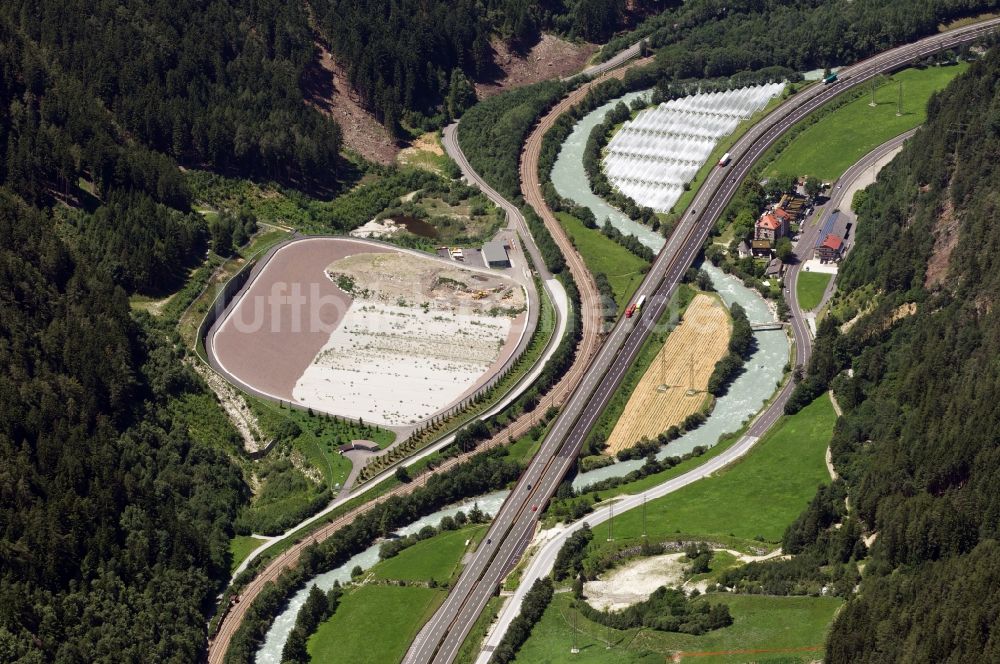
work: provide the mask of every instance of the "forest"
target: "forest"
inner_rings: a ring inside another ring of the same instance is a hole
[[[212,242],[220,249],[239,234],[232,219],[213,231],[197,213],[183,167],[277,182],[294,189],[333,194],[342,170],[340,128],[304,102],[303,82],[316,62],[316,41],[327,41],[359,92],[386,122],[433,122],[455,81],[496,74],[479,68],[491,37],[528,47],[541,29],[586,39],[604,39],[630,20],[618,0],[443,2],[356,3],[199,0],[116,2],[109,0],[13,0],[0,4],[0,435],[0,599],[0,662],[198,662],[204,648],[206,615],[229,573],[228,541],[250,490],[222,448],[196,441],[171,403],[204,390],[175,337],[129,310],[129,295],[171,293]],[[825,323],[805,386],[833,386],[847,412],[835,438],[835,459],[847,481],[858,527],[880,532],[861,594],[848,604],[830,639],[829,657],[838,661],[893,658],[935,662],[941,652],[986,652],[988,644],[959,629],[996,613],[997,453],[987,435],[1000,424],[991,396],[998,386],[994,217],[998,145],[997,58],[993,56],[932,101],[931,125],[883,179],[862,212],[881,228],[865,237],[843,273],[845,288],[874,284],[882,293],[874,311],[845,334]],[[517,191],[517,153],[536,116],[566,89],[561,83],[548,83],[479,105],[478,129],[483,160],[504,191]],[[851,10],[876,15],[883,31],[878,39],[840,40],[800,62],[851,56],[935,27],[933,20],[977,12],[991,2],[927,2],[916,12],[900,3],[854,3]],[[519,473],[515,465],[493,458],[405,503],[388,503],[382,516],[395,523],[464,493],[506,483]],[[390,175],[392,195],[363,185],[331,204],[329,224],[343,230],[368,217],[422,176]],[[846,542],[822,541],[833,514],[825,497],[788,540],[811,560],[845,559]],[[939,212],[963,221],[948,278],[927,290],[925,269]],[[685,30],[705,44],[697,49],[719,71],[753,65],[735,60],[721,67],[711,39],[729,39],[734,18],[696,14],[719,3],[695,0]],[[328,565],[380,532],[380,523],[361,521],[348,533],[309,553],[309,571]],[[551,385],[572,361],[579,318],[540,381]],[[526,215],[552,271],[565,271],[561,256],[536,215]],[[914,611],[886,617],[893,597],[947,628],[921,641]],[[336,11],[369,37],[366,43],[338,33]],[[277,591],[265,597],[257,625],[285,596]],[[938,603],[929,606],[914,579],[925,579]],[[764,3],[774,16],[797,12],[783,3]],[[249,633],[234,657],[250,657],[254,633]],[[896,316],[901,304],[917,304],[914,316]],[[794,46],[774,40],[775,60]],[[748,13],[748,31],[765,29]],[[865,552],[852,544],[846,559]],[[525,397],[535,408],[537,387]]]
[[[0,519],[4,543],[0,557],[0,593],[4,608],[0,622],[0,660],[34,662],[164,661],[194,662],[205,642],[202,612],[228,570],[227,547],[237,506],[248,497],[240,475],[220,450],[195,443],[168,413],[169,400],[195,388],[197,379],[160,335],[148,333],[132,320],[125,292],[73,255],[58,236],[51,220],[7,189],[0,189],[0,265],[3,287],[0,300],[0,456],[4,461],[0,477]]]
[[[844,410],[831,443],[834,465],[846,484],[823,490],[784,536],[787,550],[799,552],[794,560],[745,571],[756,581],[791,592],[807,592],[812,578],[827,582],[850,598],[828,637],[826,660],[833,662],[990,662],[1000,657],[996,616],[1000,606],[1000,550],[997,545],[1000,510],[1000,454],[995,433],[1000,429],[1000,372],[994,359],[1000,355],[1000,267],[996,193],[1000,184],[1000,53],[995,48],[929,102],[927,123],[879,176],[877,183],[860,194],[857,245],[842,265],[837,287],[847,294],[864,289],[871,296],[846,330],[833,314],[823,320],[806,378],[798,385],[788,410],[795,410],[815,395],[831,387]],[[866,557],[860,534],[877,532],[855,595],[856,561],[842,569],[838,564]],[[851,512],[843,515],[845,486]]]
[[[781,66],[800,71],[846,64],[937,31],[938,26],[959,18],[997,10],[996,0],[903,0],[842,3],[836,0],[813,0],[809,2],[790,2],[786,0],[693,0],[649,17],[636,30],[616,36],[601,51],[600,58],[608,58],[644,37],[657,53],[657,61],[676,79],[727,76],[737,72],[758,70],[770,66]]]

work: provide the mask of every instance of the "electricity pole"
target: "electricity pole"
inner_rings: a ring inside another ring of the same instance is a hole
[[[898,86],[898,95],[896,117],[902,116],[902,104],[903,98],[902,81],[899,81]]]
[[[647,538],[646,519],[646,497],[643,493],[642,512],[642,523],[643,533],[642,535],[645,540]]]
[[[609,542],[613,541],[613,520],[614,516],[613,505],[613,501],[609,506],[609,534],[607,540]]]
[[[875,78],[872,78],[871,96],[871,100],[868,105],[871,107],[877,107],[876,98],[876,83]]]

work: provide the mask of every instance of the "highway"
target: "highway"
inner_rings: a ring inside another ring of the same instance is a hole
[[[534,581],[550,573],[559,550],[568,538],[586,523],[593,527],[605,522],[612,516],[612,509],[619,514],[683,488],[722,469],[748,452],[780,416],[786,398],[780,398],[764,411],[752,422],[746,433],[729,449],[695,469],[646,491],[616,500],[613,506],[606,506],[567,526],[556,536],[546,540],[534,555],[522,575],[520,585],[514,594],[502,607],[477,659],[477,664],[486,664],[511,622],[519,612],[524,596]],[[796,261],[790,263],[785,279],[787,290],[786,295],[794,320],[802,321],[803,315],[795,297],[796,281],[800,265],[810,258],[824,218],[831,211],[838,208],[842,201],[841,193],[847,189],[836,186],[842,183],[849,185],[875,163],[898,148],[915,133],[915,129],[894,138],[874,149],[846,171],[834,186],[834,193],[819,216],[811,220],[801,234],[795,249]],[[800,337],[809,345],[811,337],[800,331]],[[786,384],[781,392],[789,392],[790,386]],[[781,409],[776,407],[780,401]]]
[[[759,122],[731,147],[732,162],[728,167],[715,169],[707,178],[661,253],[657,257],[636,295],[645,295],[648,303],[638,318],[620,320],[594,359],[580,385],[558,417],[542,447],[495,518],[486,539],[466,566],[445,602],[413,641],[404,663],[452,662],[466,635],[508,571],[516,564],[531,538],[542,510],[575,460],[581,444],[666,307],[672,293],[740,183],[760,157],[789,128],[841,92],[931,54],[969,42],[994,30],[1000,19],[994,19],[898,47],[839,71],[840,81],[832,85],[816,85],[793,96]],[[764,413],[757,418],[746,437],[731,449],[746,451],[756,442],[755,432],[766,430],[778,418],[792,386],[787,385]],[[811,349],[809,334],[800,315],[791,322],[796,339],[797,364],[807,363]]]

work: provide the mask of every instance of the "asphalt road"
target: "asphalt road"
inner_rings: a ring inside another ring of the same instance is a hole
[[[522,575],[520,586],[513,596],[502,608],[477,660],[477,664],[486,664],[511,622],[519,612],[524,596],[534,581],[550,573],[557,555],[566,540],[586,523],[593,527],[606,522],[615,511],[619,514],[683,488],[720,470],[747,453],[781,415],[790,387],[786,385],[776,401],[752,422],[746,434],[729,449],[695,469],[646,491],[617,500],[613,506],[604,507],[565,527],[558,535],[546,540],[533,557]],[[819,215],[803,230],[796,248],[796,261],[791,263],[785,281],[793,297],[788,298],[794,321],[802,321],[803,314],[794,298],[796,279],[800,265],[811,256],[824,216],[841,204],[843,198],[835,192],[845,191],[838,184],[849,184],[873,164],[896,149],[915,133],[914,129],[892,139],[866,155],[849,169],[834,185],[834,194]],[[796,336],[809,344],[810,336],[801,330]]]
[[[628,61],[641,55],[642,51],[642,46],[645,40],[640,40],[604,62],[588,67],[574,75],[568,76],[561,79],[566,81],[581,77],[587,77],[594,78],[618,67]]]
[[[556,421],[548,437],[493,522],[486,539],[466,566],[445,602],[413,641],[404,663],[452,662],[470,629],[508,571],[515,565],[531,538],[541,512],[573,463],[584,439],[669,302],[669,298],[740,183],[763,153],[789,128],[841,92],[941,50],[966,43],[994,30],[1000,19],[993,19],[893,49],[839,71],[839,81],[832,85],[816,85],[792,97],[747,132],[730,150],[733,160],[728,167],[715,169],[700,189],[687,213],[654,263],[635,296],[646,295],[647,303],[639,317],[621,320],[608,337],[579,386]],[[748,450],[755,441],[754,432],[766,430],[779,417],[791,388],[787,385],[734,449]],[[811,350],[810,336],[800,315],[791,322],[796,339],[797,363],[806,364]]]

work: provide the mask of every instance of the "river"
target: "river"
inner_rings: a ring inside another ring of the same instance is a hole
[[[591,209],[599,226],[603,225],[605,219],[610,219],[612,225],[624,234],[634,235],[645,245],[655,252],[659,251],[665,243],[663,236],[646,226],[632,220],[597,196],[590,190],[589,179],[582,165],[583,152],[592,129],[603,121],[604,115],[620,101],[630,104],[634,100],[650,91],[641,91],[627,94],[597,108],[579,121],[563,145],[552,170],[551,179],[559,195]]]
[[[265,637],[265,641],[257,652],[255,660],[256,664],[280,664],[282,650],[300,609],[304,603],[312,585],[318,586],[321,590],[326,591],[333,587],[334,582],[346,583],[351,580],[351,571],[356,565],[367,570],[379,562],[379,549],[382,542],[377,542],[336,568],[316,576],[293,596],[284,610],[277,616]],[[477,503],[481,510],[488,515],[495,514],[509,493],[506,489],[465,500],[424,517],[395,531],[396,535],[400,537],[416,533],[425,526],[430,525],[436,526],[444,516],[453,516],[460,511],[467,512]]]

